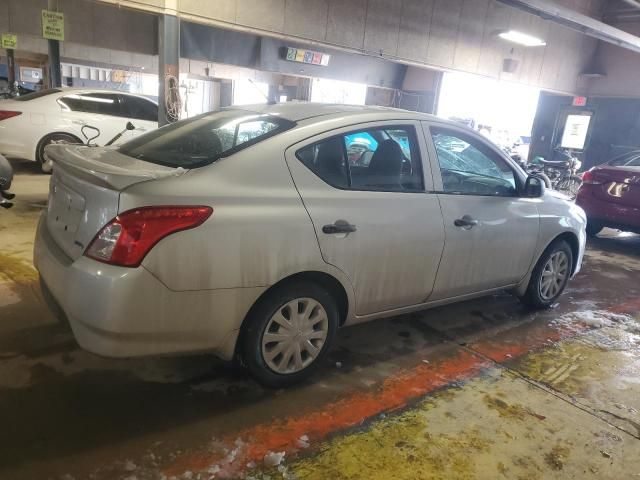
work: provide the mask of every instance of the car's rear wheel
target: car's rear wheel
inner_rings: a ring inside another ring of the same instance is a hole
[[[586,232],[588,236],[593,237],[597,235],[604,228],[603,225],[595,221],[588,219],[587,218]]]
[[[36,150],[36,159],[40,166],[42,172],[48,174],[52,173],[52,163],[44,158],[44,151],[46,146],[54,144],[81,144],[82,142],[76,137],[72,135],[63,133],[55,133],[45,136],[39,143]]]
[[[539,259],[533,271],[526,291],[524,295],[521,299],[523,303],[532,308],[539,309],[548,308],[554,304],[558,298],[563,292],[571,275],[573,263],[573,253],[570,246],[563,240],[557,240],[550,245],[544,252]]]
[[[241,336],[241,354],[243,362],[253,377],[263,385],[276,388],[288,386],[299,382],[310,376],[319,366],[331,345],[338,325],[338,311],[336,302],[329,292],[316,284],[308,282],[300,282],[287,284],[272,291],[252,310]]]

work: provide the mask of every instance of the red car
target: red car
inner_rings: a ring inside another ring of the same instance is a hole
[[[584,173],[582,178],[583,183],[578,192],[576,203],[584,209],[587,215],[587,233],[594,236],[604,227],[609,227],[631,232],[640,233],[640,150],[623,154],[602,165],[597,166]]]

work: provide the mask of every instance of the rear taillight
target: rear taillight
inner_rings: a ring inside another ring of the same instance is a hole
[[[123,212],[111,221],[99,232],[85,251],[85,255],[99,261],[114,265],[129,267],[137,267],[154,245],[167,236],[177,232],[197,227],[206,221],[214,211],[211,207],[201,206],[156,206],[139,208]]]
[[[584,172],[582,176],[582,180],[583,184],[587,184],[598,185],[602,183],[602,182],[596,180],[592,170],[589,170]]]
[[[22,114],[23,113],[19,111],[1,110],[0,111],[0,121],[8,119]]]

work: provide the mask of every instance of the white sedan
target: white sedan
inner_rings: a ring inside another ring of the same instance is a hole
[[[47,145],[57,143],[85,143],[86,139],[82,132],[82,128],[87,125],[98,128],[100,133],[92,142],[101,146],[125,129],[128,120],[134,124],[135,129],[127,132],[122,136],[122,141],[144,132],[158,128],[158,107],[156,103],[143,96],[117,91],[93,89],[65,88],[45,90],[8,100],[0,100],[0,153],[10,157],[22,158],[39,162],[44,172],[50,172],[50,165],[44,161],[44,149]],[[85,129],[91,137],[95,135],[95,131]]]

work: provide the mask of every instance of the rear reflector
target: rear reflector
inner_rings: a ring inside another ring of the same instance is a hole
[[[124,212],[105,225],[93,240],[85,252],[86,256],[102,262],[114,265],[129,267],[137,267],[154,245],[167,236],[177,232],[194,228],[205,222],[213,212],[212,207],[200,206],[156,206],[138,208]]]
[[[0,121],[8,119],[22,114],[23,113],[18,111],[0,110]]]
[[[592,171],[593,170],[588,170],[583,173],[582,178],[583,184],[589,184],[598,185],[602,183],[602,182],[596,180]]]

